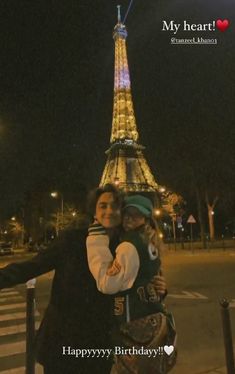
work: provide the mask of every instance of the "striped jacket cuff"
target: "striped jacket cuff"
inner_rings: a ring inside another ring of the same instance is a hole
[[[91,224],[88,229],[88,234],[89,236],[96,235],[106,235],[107,233],[104,227],[101,225],[97,223],[93,223],[95,224]]]

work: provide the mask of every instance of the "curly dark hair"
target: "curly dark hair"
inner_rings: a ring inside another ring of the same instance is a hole
[[[100,197],[103,193],[112,193],[114,197],[115,203],[117,203],[122,209],[124,199],[124,195],[122,191],[118,190],[118,189],[115,185],[111,184],[104,184],[106,185],[97,188],[91,191],[88,197],[88,203],[87,210],[88,214],[94,217],[96,209],[96,204]]]

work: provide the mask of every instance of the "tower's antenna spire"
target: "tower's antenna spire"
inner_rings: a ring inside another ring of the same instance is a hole
[[[118,11],[118,23],[121,23],[121,10],[120,12],[121,5],[117,5]]]

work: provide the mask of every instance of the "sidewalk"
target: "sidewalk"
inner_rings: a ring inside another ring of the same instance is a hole
[[[227,374],[227,369],[226,367],[222,367],[220,368],[216,368],[209,371],[201,372],[197,374]]]
[[[183,249],[178,249],[177,247],[177,250],[172,249],[168,249],[167,246],[165,246],[162,252],[163,255],[172,256],[184,255],[189,256],[195,256],[202,255],[200,256],[207,255],[222,255],[220,254],[235,256],[235,248],[229,248],[225,249],[221,248],[207,249],[197,249],[193,250]]]
[[[216,251],[223,251],[225,252],[230,251],[234,251],[235,253],[235,239],[230,239],[232,240],[217,240],[213,242],[207,242],[207,248],[203,248],[201,242],[197,241],[193,241],[192,243],[188,241],[182,242],[184,243],[176,242],[177,243],[171,242],[164,242],[164,248],[169,251],[172,252],[195,252],[199,251],[203,253],[205,252],[208,253]]]

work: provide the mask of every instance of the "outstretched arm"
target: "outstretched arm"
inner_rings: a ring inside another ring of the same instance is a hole
[[[31,259],[20,263],[12,263],[1,269],[0,270],[0,289],[13,286],[17,284],[24,283],[31,279],[40,275],[48,272],[54,269],[58,260],[61,249],[61,241],[56,239],[48,249],[41,252]]]

